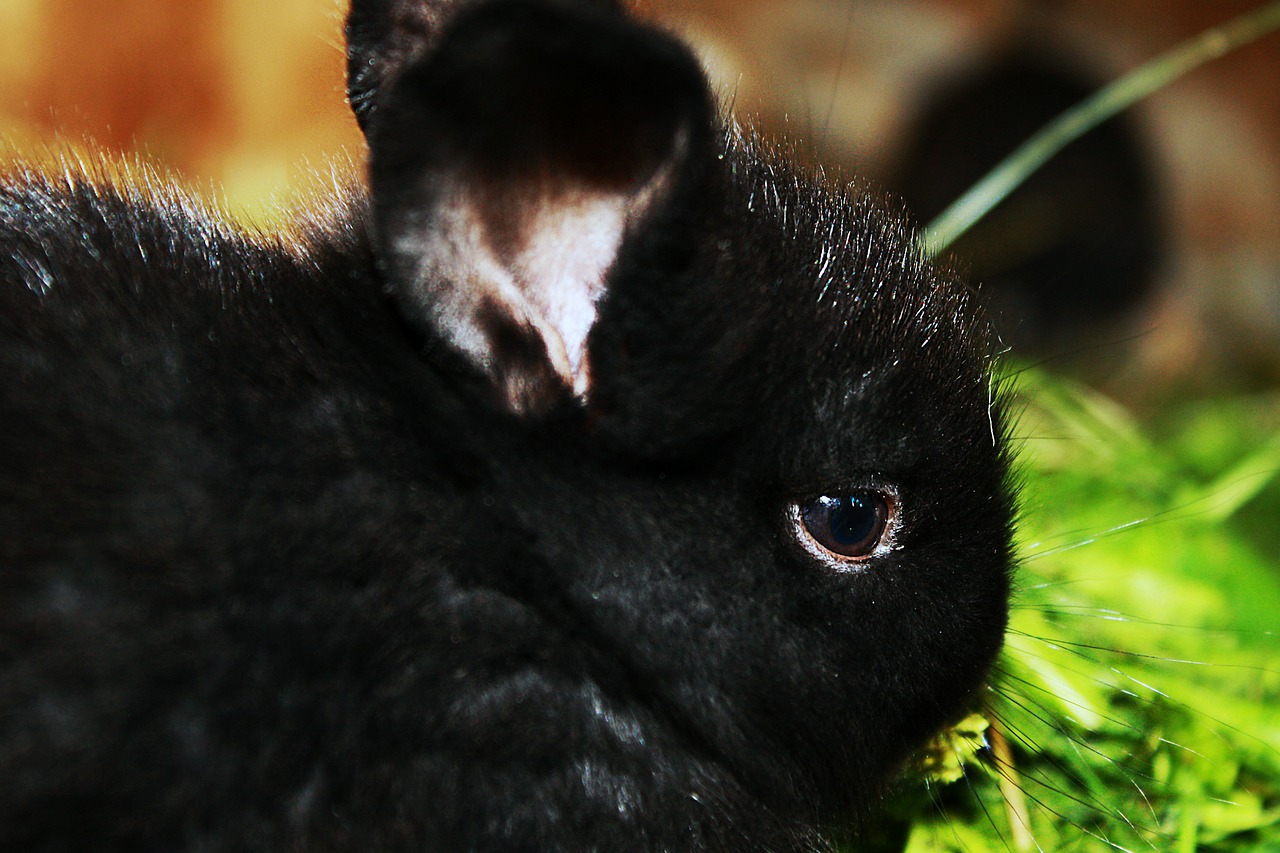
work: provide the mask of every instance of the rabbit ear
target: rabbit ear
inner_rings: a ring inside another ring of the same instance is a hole
[[[570,394],[583,398],[591,387],[587,340],[611,271],[629,233],[669,192],[687,161],[693,136],[704,137],[711,122],[710,98],[697,63],[678,43],[605,7],[504,0],[466,8],[446,24],[427,53],[396,76],[376,98],[376,111],[368,115],[377,250],[392,289],[410,316],[447,341],[490,377],[513,412],[537,412]]]
[[[447,21],[462,11],[482,4],[485,0],[351,0],[345,26],[348,99],[361,129],[367,134],[378,105],[378,94],[384,84],[398,76],[406,67],[433,50]],[[605,10],[617,10],[616,0],[559,0],[560,4]]]
[[[351,0],[345,27],[347,63],[347,88],[348,100],[362,131],[368,135],[372,118],[377,111],[379,93],[386,82],[394,78],[411,62],[429,51],[437,39],[444,21],[468,0]]]

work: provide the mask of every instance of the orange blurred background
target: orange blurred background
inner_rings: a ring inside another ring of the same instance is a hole
[[[341,0],[0,0],[0,148],[35,157],[70,146],[83,151],[133,152],[171,168],[192,188],[222,195],[233,214],[262,220],[336,162],[340,170],[359,170],[363,143],[344,101]],[[1181,40],[1258,4],[1247,0],[1171,0],[1160,4],[1126,0],[634,0],[649,14],[668,22],[699,45],[719,90],[768,134],[809,135],[807,150],[827,164],[887,181],[910,125],[931,93],[1014,43],[1052,47],[1098,82],[1112,79]],[[1130,328],[1137,341],[1115,358],[1140,390],[1149,379],[1214,388],[1246,375],[1245,387],[1280,381],[1280,36],[1273,36],[1194,73],[1139,107],[1132,116],[1151,154],[1167,238],[1154,294]]]
[[[324,172],[330,160],[358,159],[362,140],[345,104],[341,25],[345,7],[337,0],[184,0],[180,3],[147,0],[3,0],[0,13],[0,138],[11,148],[31,155],[61,145],[112,152],[137,152],[180,173],[198,189],[212,185],[224,192],[233,212],[251,213],[269,209],[313,168]]]

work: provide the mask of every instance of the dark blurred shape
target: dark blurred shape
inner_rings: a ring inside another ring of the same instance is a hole
[[[1129,334],[1124,324],[1133,317],[1153,284],[1162,246],[1153,166],[1134,126],[1122,116],[1105,123],[1066,148],[955,243],[950,251],[959,256],[995,313],[1002,337],[1016,352],[1029,356],[1069,356],[1095,343]],[[1008,55],[938,91],[925,106],[909,134],[894,187],[923,223],[932,219],[1014,149],[1061,112],[1085,99],[1096,87],[1062,67],[1024,51]]]

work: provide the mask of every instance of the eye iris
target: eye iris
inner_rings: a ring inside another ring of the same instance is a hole
[[[888,522],[889,508],[885,498],[873,492],[863,491],[841,496],[824,496],[801,507],[801,517],[806,531],[816,543],[836,556],[856,559],[870,556],[881,542]]]

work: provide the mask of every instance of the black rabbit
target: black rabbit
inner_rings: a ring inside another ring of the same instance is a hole
[[[903,220],[860,192],[818,188],[719,120],[698,64],[681,44],[604,3],[509,0],[479,3],[355,0],[348,23],[351,101],[370,142],[370,193],[354,192],[280,237],[241,232],[144,170],[112,180],[12,166],[0,186],[0,843],[4,851],[811,850],[873,808],[904,757],[960,709],[984,679],[1006,624],[1012,502],[1001,400],[992,377],[990,333],[963,285],[923,261]]]

